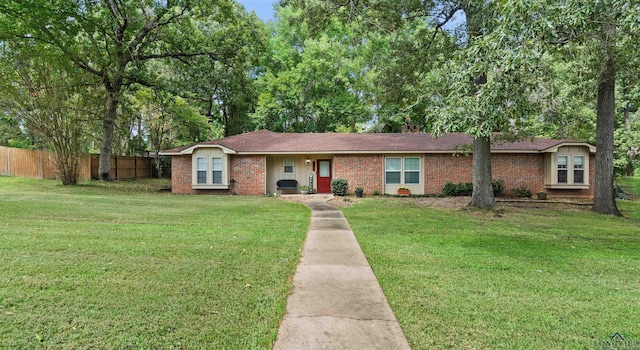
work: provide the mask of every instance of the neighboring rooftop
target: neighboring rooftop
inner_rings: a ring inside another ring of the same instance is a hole
[[[454,133],[444,134],[437,138],[426,133],[278,133],[266,130],[257,131],[163,151],[162,155],[170,155],[189,154],[194,148],[212,146],[221,146],[239,153],[269,153],[273,154],[286,153],[374,153],[390,152],[425,153],[450,153],[472,144],[472,137],[462,133]],[[510,142],[497,141],[492,144],[492,152],[515,152],[536,153],[545,152],[565,144],[575,144],[589,146],[594,153],[596,147],[580,141],[537,138],[533,140]]]

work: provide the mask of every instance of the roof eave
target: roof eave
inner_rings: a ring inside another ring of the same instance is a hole
[[[217,144],[196,144],[183,150],[176,154],[170,154],[173,155],[191,155],[196,149],[203,148],[218,148],[222,150],[224,154],[237,154],[238,152],[230,148]]]
[[[551,147],[541,150],[542,153],[557,153],[560,147],[571,146],[581,146],[589,148],[589,152],[593,154],[597,153],[596,152],[596,147],[588,143],[584,142],[561,142]]]

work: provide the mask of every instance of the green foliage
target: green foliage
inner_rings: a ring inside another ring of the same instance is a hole
[[[344,196],[347,194],[348,190],[348,182],[346,179],[336,178],[331,181],[331,190],[334,195],[340,196]]]
[[[246,33],[263,27],[253,25],[258,20],[253,16],[247,16],[242,7],[233,0],[167,1],[99,1],[81,2],[70,0],[55,1],[35,0],[28,3],[12,1],[0,2],[0,30],[5,49],[37,48],[30,53],[33,59],[64,65],[71,65],[83,72],[81,86],[99,87],[98,92],[84,97],[97,96],[102,97],[101,124],[96,130],[101,141],[100,176],[104,179],[108,178],[109,157],[113,150],[127,152],[136,120],[125,103],[128,89],[136,84],[166,91],[173,91],[186,97],[206,97],[207,114],[212,115],[214,101],[222,104],[225,133],[229,128],[230,120],[236,116],[245,117],[252,103],[236,103],[229,100],[231,93],[227,85],[208,76],[203,79],[216,86],[224,86],[225,97],[208,89],[203,93],[197,86],[177,83],[190,80],[201,72],[215,72],[225,76],[224,82],[232,81],[236,84],[244,79],[229,79],[234,76],[249,76],[249,68],[242,63],[247,51],[257,46],[251,38],[260,36]],[[185,120],[189,132],[206,125],[191,113]],[[192,139],[209,135],[206,127],[203,135],[185,134]],[[180,67],[188,67],[191,74],[181,74]],[[236,63],[241,67],[228,72],[226,67],[232,67]],[[234,108],[242,108],[245,112],[238,112]],[[178,106],[182,113],[186,108]]]
[[[19,118],[12,115],[10,111],[5,110],[6,115],[0,114],[0,145],[17,148],[32,148],[32,142],[24,132],[20,129]],[[4,99],[0,95],[0,100]],[[1,100],[0,103],[4,103]],[[1,110],[0,113],[4,113]]]
[[[522,185],[518,187],[512,189],[513,195],[517,197],[532,197],[532,192],[529,188],[524,185]]]
[[[640,168],[640,120],[636,120],[629,123],[628,128],[620,128],[615,131],[615,137],[614,142],[616,150],[614,162],[616,175],[620,176],[623,175],[629,176],[634,174],[634,169]]]
[[[473,183],[458,183],[456,184],[449,182],[444,185],[443,190],[443,194],[446,196],[470,196],[473,192]]]
[[[36,141],[38,146],[54,151],[59,177],[64,185],[74,185],[78,182],[80,154],[85,152],[91,139],[86,131],[98,117],[94,114],[97,103],[96,96],[101,96],[100,92],[93,88],[82,84],[86,74],[64,61],[60,61],[54,57],[48,60],[37,60],[38,50],[45,50],[48,46],[35,43],[31,46],[27,47],[5,43],[6,50],[0,54],[0,72],[7,80],[0,83],[0,107],[5,115],[2,119],[7,121],[9,125],[14,124],[22,134],[22,130],[33,137],[29,141],[27,137],[7,140],[9,145],[31,146],[31,140]]]
[[[496,193],[501,193],[505,190],[504,181],[503,179],[492,180],[492,188],[495,194]]]
[[[360,98],[362,94],[358,84],[366,63],[361,59],[362,51],[352,43],[353,33],[350,28],[332,20],[325,30],[313,37],[309,34],[307,21],[302,17],[301,11],[290,6],[278,8],[277,17],[280,19],[272,24],[268,55],[265,61],[265,71],[257,83],[261,91],[254,117],[256,124],[260,127],[282,132],[324,132],[340,130],[358,130],[357,124],[366,122],[369,117],[369,110]]]

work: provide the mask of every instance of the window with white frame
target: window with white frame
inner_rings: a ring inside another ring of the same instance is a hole
[[[568,156],[557,156],[557,182],[560,183],[567,183],[568,181]]]
[[[222,158],[220,157],[213,157],[212,160],[212,183],[215,184],[222,184],[223,182],[222,177],[223,167]]]
[[[588,176],[585,172],[587,165],[586,155],[566,154],[555,155],[555,183],[559,185],[566,185],[570,186],[577,185],[586,185],[588,182]]]
[[[207,169],[207,158],[203,157],[198,157],[197,160],[197,184],[206,184],[207,180],[207,175],[206,177]]]
[[[402,160],[402,158],[386,158],[385,165],[385,184],[401,184]]]
[[[227,189],[229,186],[229,177],[227,171],[228,163],[228,159],[225,155],[222,150],[214,148],[209,149],[201,149],[195,150],[192,156],[192,187],[198,189]]]
[[[404,184],[420,184],[420,158],[412,158],[406,157],[408,158],[404,158]]]
[[[419,157],[389,157],[385,159],[385,184],[393,185],[394,184],[420,184],[420,177],[421,172],[420,159]]]
[[[584,183],[584,156],[573,156],[573,183]]]
[[[289,174],[293,174],[294,172],[294,159],[292,158],[285,158],[284,161],[284,173]]]

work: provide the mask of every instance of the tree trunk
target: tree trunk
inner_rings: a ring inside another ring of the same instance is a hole
[[[594,204],[592,210],[599,213],[621,216],[621,214],[617,207],[615,199],[614,176],[614,129],[615,107],[615,82],[616,70],[613,55],[615,32],[615,26],[611,24],[603,24],[603,43],[608,51],[602,68],[599,75],[599,81],[597,99],[597,118],[596,145],[597,151],[596,156]]]
[[[491,142],[490,137],[474,136],[473,145],[473,192],[470,206],[482,209],[492,209],[495,205],[495,199],[492,186],[491,151]],[[463,8],[466,17],[467,29],[467,40],[471,42],[480,35],[483,24],[478,15],[478,9],[471,3],[466,3]],[[478,89],[487,82],[487,75],[483,72],[473,80],[472,94],[476,94]]]
[[[120,92],[120,88],[118,87],[117,91],[110,91],[107,95],[106,109],[103,121],[102,138],[100,150],[99,169],[99,174],[100,180],[107,181],[109,180],[110,168],[110,160],[112,151],[113,135],[114,131]]]
[[[491,152],[491,142],[489,137],[476,137],[473,141],[473,192],[471,201],[469,205],[481,209],[492,209],[495,205],[495,199],[492,186]]]

